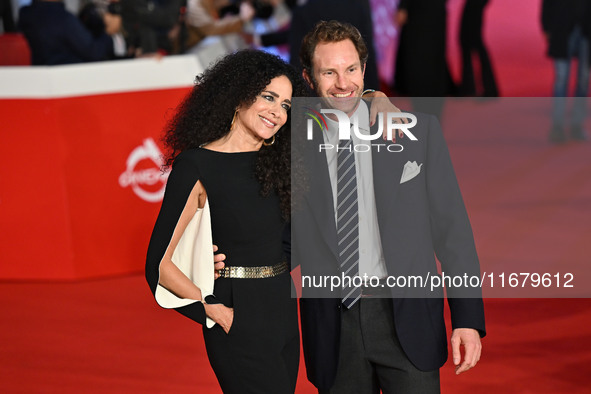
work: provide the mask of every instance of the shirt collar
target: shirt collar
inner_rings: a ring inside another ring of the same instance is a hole
[[[356,115],[359,120],[359,130],[362,134],[366,135],[370,135],[369,116],[369,110],[367,104],[361,99],[357,108],[353,114],[350,118],[352,120]],[[326,121],[328,128],[326,132],[329,140],[336,140],[338,131],[338,122],[326,116]],[[356,142],[357,139],[355,133],[351,133],[352,137]]]

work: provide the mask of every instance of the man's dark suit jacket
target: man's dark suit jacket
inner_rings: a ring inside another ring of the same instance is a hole
[[[372,151],[375,200],[382,247],[389,275],[437,275],[436,254],[446,275],[480,275],[479,263],[468,217],[440,126],[435,116],[416,114],[419,123],[410,130],[419,140],[413,142],[407,137],[397,141],[405,148],[399,153],[391,153],[382,148],[380,152]],[[338,275],[337,242],[333,201],[325,152],[317,152],[323,136],[317,131],[303,161],[313,170],[309,175],[307,190],[292,216],[292,234],[291,257],[294,264],[302,263],[302,275]],[[443,312],[443,291],[439,289],[435,298],[419,297],[411,298],[400,288],[393,288],[393,313],[397,335],[407,356],[418,369],[425,371],[439,369],[447,359],[447,343]],[[341,303],[339,298],[307,298],[307,289],[303,289],[304,294],[300,302],[303,346],[308,379],[320,389],[330,388],[334,381],[338,365],[341,315]],[[448,298],[453,328],[473,328],[478,330],[481,336],[485,335],[484,311],[480,288],[470,293],[474,298],[449,298],[455,292],[448,290]],[[400,183],[404,165],[409,161],[423,164],[419,175],[404,183]]]
[[[63,2],[34,0],[31,4],[20,9],[18,22],[19,28],[24,34],[31,49],[32,65],[50,65],[69,64],[94,61],[108,60],[113,55],[113,42],[111,37],[103,31],[95,37],[89,32],[78,18],[66,10]]]
[[[290,63],[300,72],[302,68],[299,56],[302,41],[305,35],[321,20],[327,21],[334,20],[349,23],[357,28],[360,32],[368,48],[369,57],[367,62],[364,81],[366,87],[378,90],[380,89],[379,80],[373,36],[373,24],[371,14],[371,8],[368,0],[309,0],[306,4],[294,8],[290,28]]]

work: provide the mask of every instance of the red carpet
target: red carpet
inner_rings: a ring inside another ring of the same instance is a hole
[[[163,311],[153,303],[142,277],[140,275],[78,283],[1,284],[0,296],[3,301],[0,361],[3,393],[218,393],[217,383],[207,361],[200,328],[189,320],[176,313]],[[488,335],[485,339],[482,359],[477,367],[463,375],[455,376],[449,361],[441,371],[443,393],[588,393],[588,377],[591,370],[591,313],[591,300],[546,299],[532,300],[509,300],[495,299],[486,301]],[[297,393],[315,393],[306,379],[301,367]],[[194,340],[187,343],[185,339],[192,336]]]
[[[200,327],[177,313],[162,310],[154,304],[142,275],[73,283],[0,283],[2,310],[0,361],[1,392],[7,393],[218,393],[219,389],[206,358]],[[546,142],[548,114],[542,110],[521,113],[519,132],[501,125],[507,120],[501,112],[485,127],[481,124],[469,128],[469,118],[450,110],[444,115],[448,125],[445,132],[471,218],[483,270],[501,271],[524,265],[529,271],[550,272],[576,268],[575,289],[588,298],[589,284],[585,271],[591,259],[591,145],[586,143],[551,146]],[[541,299],[485,299],[488,336],[484,339],[482,359],[476,369],[456,377],[449,362],[441,369],[442,393],[590,393],[591,350],[591,299]],[[487,36],[503,94],[507,96],[542,96],[551,90],[552,65],[544,56],[544,46],[539,28],[539,1],[492,0],[488,12]],[[306,380],[302,361],[297,393],[314,393],[313,387]],[[452,0],[452,18],[459,2]],[[20,264],[3,260],[2,264]],[[186,337],[195,338],[187,344]]]

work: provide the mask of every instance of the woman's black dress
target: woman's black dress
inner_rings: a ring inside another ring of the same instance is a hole
[[[188,197],[197,181],[201,181],[207,193],[211,215],[213,241],[226,256],[225,265],[246,267],[275,265],[285,260],[282,248],[282,235],[285,224],[281,216],[278,196],[274,193],[266,197],[260,195],[260,186],[254,174],[257,152],[227,153],[200,148],[183,152],[176,159],[169,177],[163,202],[150,242],[146,266],[146,277],[154,293],[158,280],[158,268]],[[218,301],[234,309],[234,321],[228,334],[217,324],[212,329],[203,328],[208,357],[224,393],[294,393],[299,361],[299,338],[296,300],[291,297],[291,276],[286,272],[275,277],[260,279],[234,279],[220,278],[215,281],[214,294]],[[181,313],[202,324],[205,320],[204,308],[200,302],[176,309]]]

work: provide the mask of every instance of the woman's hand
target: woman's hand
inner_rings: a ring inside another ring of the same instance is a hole
[[[214,279],[218,279],[220,276],[218,271],[222,269],[226,266],[225,265],[224,261],[226,256],[221,253],[217,253],[219,254],[214,254]],[[214,243],[213,247],[213,251],[214,253],[218,251],[218,247]]]
[[[224,331],[228,334],[233,323],[234,313],[233,308],[229,308],[222,304],[204,304],[206,315],[219,325],[221,326]]]
[[[374,125],[377,119],[378,113],[383,113],[383,139],[387,141],[388,119],[386,114],[390,112],[398,113],[402,112],[400,109],[390,102],[389,98],[382,91],[373,91],[362,96],[365,98],[371,98],[370,115],[369,119],[370,121],[370,126]],[[403,124],[401,123],[407,124],[408,120],[405,118],[394,118],[394,123]],[[399,138],[404,138],[404,132],[399,128],[398,134]],[[396,143],[396,134],[395,131],[392,135],[392,142]]]

